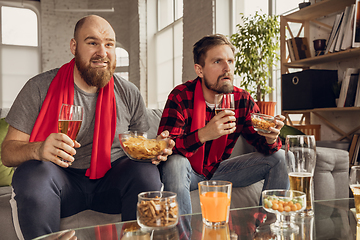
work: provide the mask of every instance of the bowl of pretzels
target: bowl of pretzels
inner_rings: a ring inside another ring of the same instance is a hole
[[[151,162],[151,160],[155,158],[162,153],[164,149],[168,147],[168,140],[167,138],[159,140],[155,139],[148,139],[147,134],[143,132],[132,131],[128,131],[120,134],[119,135],[120,144],[126,155],[132,160],[146,162]]]
[[[143,192],[138,195],[137,212],[137,222],[142,228],[149,229],[164,229],[173,227],[177,225],[179,216],[178,211],[178,206],[177,197],[176,193],[171,192],[167,191],[151,191],[149,192]]]

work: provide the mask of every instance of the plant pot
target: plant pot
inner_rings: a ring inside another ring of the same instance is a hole
[[[268,115],[274,116],[275,110],[276,102],[269,102],[259,101],[257,102],[256,102],[260,110],[260,113]]]

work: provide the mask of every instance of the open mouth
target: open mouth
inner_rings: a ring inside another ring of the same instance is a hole
[[[231,78],[229,77],[223,77],[219,79],[222,81],[231,81]]]
[[[92,64],[96,67],[107,67],[108,66],[108,62],[104,61],[106,62],[102,61],[92,61]]]
[[[91,63],[94,67],[99,68],[103,68],[108,66],[109,64],[109,60],[105,58],[101,59],[91,59]]]

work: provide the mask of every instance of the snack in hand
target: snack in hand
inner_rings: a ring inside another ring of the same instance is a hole
[[[134,159],[140,160],[151,159],[155,158],[163,152],[163,151],[167,146],[167,141],[165,140],[148,139],[145,137],[141,135],[139,136],[131,134],[120,134],[120,141],[123,148],[127,155]]]
[[[276,126],[274,117],[272,116],[267,115],[258,113],[251,113],[251,119],[253,126],[256,131],[261,131],[267,133],[272,132],[268,129],[271,127],[275,127]]]

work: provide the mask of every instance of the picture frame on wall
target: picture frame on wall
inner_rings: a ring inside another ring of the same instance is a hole
[[[352,46],[353,48],[358,47],[360,47],[360,0],[356,0],[355,5],[355,12],[353,26],[353,33]]]

